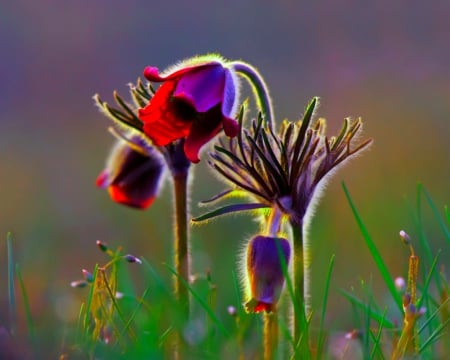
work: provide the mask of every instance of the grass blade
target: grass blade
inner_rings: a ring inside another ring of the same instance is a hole
[[[11,232],[8,232],[6,242],[7,248],[8,270],[8,299],[9,303],[10,325],[10,330],[11,334],[15,333],[17,326],[17,310],[16,306],[15,285],[15,281],[14,277],[15,271],[14,272],[15,266],[14,261],[12,244],[13,238]]]
[[[388,270],[386,265],[383,260],[383,259],[362,220],[355,206],[347,188],[345,184],[346,183],[342,183],[343,189],[345,193],[346,197],[359,228],[369,250],[384,281],[400,312],[403,312],[402,300],[395,286],[393,279]]]
[[[224,336],[229,337],[229,333],[228,332],[220,321],[208,305],[194,290],[187,282],[184,278],[183,278],[173,269],[168,265],[166,265],[166,266],[171,273],[180,279],[183,285],[187,288],[194,298],[201,306],[209,317],[210,319],[217,327],[222,333]]]
[[[321,359],[322,357],[323,344],[325,339],[323,331],[324,331],[324,325],[328,299],[329,289],[331,281],[331,277],[334,265],[335,255],[333,254],[330,260],[327,273],[324,293],[322,307],[321,316],[319,328],[319,332],[318,345],[316,357],[317,359]]]
[[[432,211],[434,216],[440,227],[447,241],[450,243],[450,231],[447,227],[445,223],[431,197],[429,193],[425,187],[421,184],[418,185],[425,197]]]
[[[370,360],[375,359],[376,354],[378,353],[378,355],[384,359],[381,346],[380,347],[382,331],[384,328],[384,323],[386,315],[387,309],[385,309],[382,316],[379,326],[378,332],[374,340],[374,345],[372,351],[370,355]]]
[[[26,290],[21,273],[20,269],[18,264],[16,264],[16,274],[17,278],[20,288],[24,304],[24,308],[27,325],[28,327],[29,335],[33,344],[36,344],[35,337],[35,329],[31,312],[29,303],[29,299]]]
[[[201,222],[219,216],[235,212],[242,211],[246,211],[265,208],[268,208],[268,206],[264,204],[258,203],[243,203],[237,204],[227,205],[214,210],[205,214],[199,216],[195,218],[191,219],[191,222]]]
[[[339,292],[357,308],[361,309],[365,312],[369,312],[371,319],[375,320],[378,324],[383,323],[385,328],[393,329],[397,326],[392,322],[385,318],[383,316],[372,310],[372,308],[370,307],[355,296],[352,294],[344,290],[340,289]]]

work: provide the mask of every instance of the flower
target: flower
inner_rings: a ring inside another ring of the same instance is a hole
[[[287,267],[290,257],[290,245],[287,239],[279,237],[274,237],[258,235],[250,240],[247,250],[247,277],[249,285],[250,295],[250,299],[245,305],[247,311],[252,312],[263,312],[261,311],[271,312],[274,310],[284,284],[284,274],[283,267]]]
[[[228,205],[225,211],[215,211],[213,215],[242,210],[252,210],[256,208],[279,208],[287,216],[292,224],[303,224],[305,216],[314,205],[324,187],[323,183],[334,173],[337,168],[362,150],[368,147],[372,140],[368,139],[355,146],[351,146],[355,137],[361,132],[362,124],[361,118],[354,121],[346,119],[339,134],[330,138],[325,135],[326,123],[324,119],[320,119],[314,124],[310,124],[318,99],[314,98],[308,106],[302,121],[296,122],[283,121],[277,134],[272,128],[263,126],[263,119],[253,120],[250,126],[241,130],[237,137],[226,142],[223,138],[219,138],[219,143],[211,154],[210,166],[220,174],[221,178],[232,185],[232,189],[217,196],[214,200],[231,196],[242,197],[243,192],[256,202],[249,204]],[[207,214],[200,218],[205,219],[212,217]]]
[[[237,111],[238,87],[237,76],[233,70],[227,66],[226,62],[218,56],[204,56],[190,59],[163,73],[159,73],[156,67],[145,67],[144,76],[151,82],[162,82],[147,106],[139,110],[139,118],[144,124],[143,129],[145,133],[153,142],[154,146],[165,146],[178,139],[185,138],[184,149],[185,155],[190,161],[195,163],[199,161],[198,154],[202,146],[214,137],[222,128],[228,137],[235,137],[239,131],[239,125],[233,117]]]
[[[144,209],[150,206],[159,191],[161,181],[164,167],[161,157],[154,148],[145,143],[138,135],[133,135],[129,140],[119,139],[113,148],[110,155],[105,169],[101,172],[96,181],[97,186],[101,188],[108,189],[110,195],[113,200],[119,203],[140,209]]]

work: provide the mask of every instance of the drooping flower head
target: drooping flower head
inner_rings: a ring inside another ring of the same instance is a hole
[[[118,139],[111,152],[107,162],[106,167],[99,175],[96,182],[97,186],[107,189],[112,199],[117,202],[132,207],[144,209],[150,206],[154,200],[159,190],[164,168],[164,164],[160,154],[152,147],[147,143],[143,142],[138,135],[131,136],[129,141]]]
[[[162,83],[146,106],[139,110],[139,117],[144,123],[143,130],[156,146],[165,146],[178,139],[185,138],[184,149],[187,158],[192,162],[199,162],[198,154],[202,146],[214,137],[222,128],[228,137],[235,137],[239,131],[239,125],[234,118],[238,105],[238,95],[239,91],[237,77],[231,66],[227,67],[227,62],[217,55],[210,55],[188,59],[160,74],[156,67],[146,67],[143,74],[149,81]]]
[[[285,280],[283,267],[287,267],[290,259],[290,244],[286,238],[257,235],[250,240],[247,247],[247,275],[249,294],[250,299],[245,305],[247,312],[270,312],[274,311],[284,285]]]

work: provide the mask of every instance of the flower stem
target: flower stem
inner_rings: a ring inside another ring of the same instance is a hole
[[[174,290],[175,288],[175,294],[179,303],[183,321],[187,321],[189,314],[189,294],[188,290],[181,280],[183,279],[187,282],[189,282],[189,268],[190,264],[189,257],[188,236],[187,207],[187,193],[188,171],[184,172],[180,172],[173,175],[175,200],[175,216],[174,259],[175,271],[179,276],[175,277]]]
[[[264,326],[263,332],[264,342],[264,360],[270,360],[275,358],[276,351],[276,347],[278,342],[278,325],[277,321],[278,317],[276,312],[271,313],[265,313],[263,318]]]
[[[186,157],[184,151],[184,140],[181,140],[165,147],[162,152],[165,157],[173,179],[175,208],[174,241],[174,260],[175,272],[179,275],[174,277],[174,291],[179,307],[180,323],[184,324],[188,321],[190,308],[189,293],[188,289],[184,284],[189,282],[190,274],[189,243],[189,239],[188,216],[189,212],[188,205],[188,198],[189,194],[188,183],[189,172],[191,163]],[[181,359],[182,338],[181,329],[175,333],[174,342],[175,347],[172,356],[175,359]]]
[[[175,208],[174,241],[174,262],[175,270],[178,276],[174,277],[174,283],[175,295],[178,300],[183,321],[187,321],[189,314],[189,293],[183,281],[188,283],[190,274],[189,247],[188,243],[189,239],[188,216],[188,180],[191,163],[186,157],[184,150],[184,140],[182,139],[161,149],[165,158],[173,180]]]
[[[305,355],[309,353],[309,340],[307,316],[309,316],[311,310],[310,299],[310,250],[306,243],[303,234],[303,224],[291,221],[293,237],[294,256],[293,263],[294,302],[294,343],[296,347],[296,353],[300,355],[300,358],[305,358]]]
[[[273,127],[274,118],[273,109],[269,92],[269,90],[263,78],[259,72],[254,67],[247,63],[240,61],[233,61],[230,65],[234,70],[248,80],[253,90],[256,100],[258,109],[261,111],[266,123],[269,127]]]

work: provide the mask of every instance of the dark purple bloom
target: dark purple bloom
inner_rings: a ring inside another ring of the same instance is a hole
[[[251,299],[246,304],[247,311],[252,312],[259,312],[263,311],[270,312],[274,310],[284,284],[285,279],[283,269],[283,260],[287,267],[290,257],[290,245],[287,239],[283,238],[258,235],[251,239],[248,245],[247,254],[247,275]]]
[[[192,162],[199,162],[198,154],[202,146],[214,137],[222,128],[228,137],[237,136],[239,129],[239,125],[233,117],[236,111],[238,94],[237,77],[231,69],[226,67],[226,63],[219,56],[208,56],[190,59],[174,69],[162,74],[154,67],[146,67],[143,74],[149,81],[163,83],[157,90],[147,106],[139,111],[139,117],[144,123],[144,132],[153,142],[157,146],[165,146],[178,139],[185,138],[184,149],[187,158]]]
[[[130,138],[130,142],[123,140],[118,140],[109,157],[106,168],[99,175],[96,182],[97,186],[107,189],[112,199],[119,203],[140,209],[144,209],[150,206],[158,193],[163,172],[164,166],[162,159],[155,149],[143,143],[139,143],[139,137]]]

